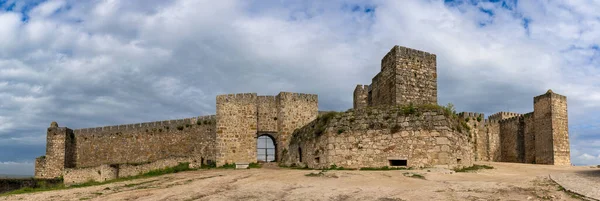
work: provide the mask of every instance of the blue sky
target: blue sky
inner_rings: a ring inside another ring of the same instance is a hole
[[[568,96],[569,124],[572,162],[578,165],[600,164],[600,13],[600,2],[587,0],[561,1],[532,0],[528,1],[444,1],[440,0],[372,1],[240,1],[230,0],[118,1],[114,0],[80,1],[65,0],[37,1],[0,0],[0,131],[0,174],[33,174],[33,158],[45,154],[45,130],[52,121],[71,128],[78,128],[182,118],[214,114],[216,94],[251,92],[262,94],[276,94],[280,91],[288,91],[319,94],[320,110],[346,110],[352,106],[352,92],[356,84],[368,84],[380,68],[380,60],[392,46],[400,45],[435,53],[438,60],[438,99],[440,104],[453,103],[459,111],[483,112],[487,115],[500,111],[525,113],[533,110],[533,97],[549,90]]]

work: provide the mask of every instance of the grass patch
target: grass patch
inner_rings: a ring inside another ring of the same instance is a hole
[[[452,169],[456,172],[471,172],[476,171],[482,169],[493,169],[493,167],[492,166],[482,165],[472,165],[474,166],[458,168]]]
[[[345,130],[341,128],[339,130],[338,128],[337,134],[341,134],[345,132]]]
[[[0,196],[14,195],[19,194],[39,192],[57,190],[79,188],[93,186],[125,181],[144,178],[159,176],[161,175],[193,170],[195,170],[189,167],[189,162],[181,163],[176,166],[162,169],[154,170],[149,172],[134,176],[119,178],[103,182],[91,181],[79,184],[72,185],[67,187],[63,183],[55,186],[44,186],[37,188],[32,188],[28,187],[0,194]]]
[[[257,168],[262,168],[262,165],[258,163],[250,163],[248,167],[248,169]]]
[[[363,167],[358,170],[365,171],[381,171],[398,170],[410,170],[413,168],[409,167],[392,167],[385,166],[381,167]]]
[[[324,173],[321,171],[322,172],[314,173],[305,174],[305,176],[312,177],[319,177],[324,176]]]
[[[355,170],[355,169],[340,167],[342,166],[338,166],[334,164],[332,165],[328,168],[324,168],[323,170]]]

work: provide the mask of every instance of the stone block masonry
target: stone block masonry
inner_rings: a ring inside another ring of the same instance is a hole
[[[282,147],[287,147],[290,135],[296,129],[310,122],[316,118],[318,114],[318,95],[286,92],[281,92],[276,96],[258,96],[255,94],[237,94],[221,95],[217,97],[217,148],[218,152],[217,159],[217,165],[221,165],[235,163],[246,163],[257,162],[256,151],[256,137],[263,135],[268,135],[273,139],[276,147],[276,161],[281,155]]]
[[[47,150],[46,155],[36,159],[36,165],[35,174],[36,178],[53,178],[63,176],[64,168],[76,168],[95,167],[106,164],[129,164],[149,162],[176,157],[192,157],[196,159],[195,163],[206,163],[210,161],[215,161],[215,116],[203,116],[191,118],[143,123],[71,130],[65,127],[59,127],[54,123],[48,130]]]
[[[568,123],[566,97],[548,90],[545,94],[534,97],[534,111],[529,113],[523,114],[508,112],[499,112],[488,117],[484,122],[485,126],[477,128],[479,133],[486,133],[489,142],[475,141],[476,153],[485,153],[478,149],[487,147],[487,156],[489,161],[527,163],[561,165],[570,165],[570,151],[568,133]],[[475,157],[479,160],[485,160],[486,156],[481,157]]]
[[[353,110],[342,113],[333,113],[321,115],[318,119],[299,129],[295,132],[282,161],[286,165],[291,166],[296,165],[301,167],[305,165],[311,168],[327,168],[333,165],[346,168],[379,167],[388,166],[423,167],[439,166],[448,168],[472,165],[472,152],[469,134],[466,130],[460,131],[454,129],[460,125],[458,119],[453,117],[448,117],[440,110],[419,110],[413,114],[403,114],[400,109],[388,106],[373,108],[368,108],[364,110]]]
[[[412,104],[417,105],[430,104],[437,105],[437,90],[436,55],[421,51],[399,46],[394,46],[385,56],[381,62],[381,72],[374,77],[371,84],[368,88],[361,85],[357,86],[354,93],[354,109],[364,108],[365,103],[369,106],[394,105],[405,105]]]

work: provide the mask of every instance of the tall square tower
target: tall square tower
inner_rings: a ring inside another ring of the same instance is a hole
[[[405,105],[412,104],[416,105],[429,104],[437,104],[437,78],[436,55],[422,51],[400,46],[394,46],[384,57],[381,62],[381,71],[372,79],[372,83],[368,89],[367,96],[356,96],[364,93],[365,88],[359,87],[355,89],[354,105],[356,109],[364,107],[364,101],[367,106],[394,105]]]

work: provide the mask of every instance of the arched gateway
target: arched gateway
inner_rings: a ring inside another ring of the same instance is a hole
[[[276,162],[277,158],[276,157],[277,150],[276,147],[276,142],[274,138],[270,135],[266,134],[261,134],[257,139],[257,161],[266,163],[267,162]]]

